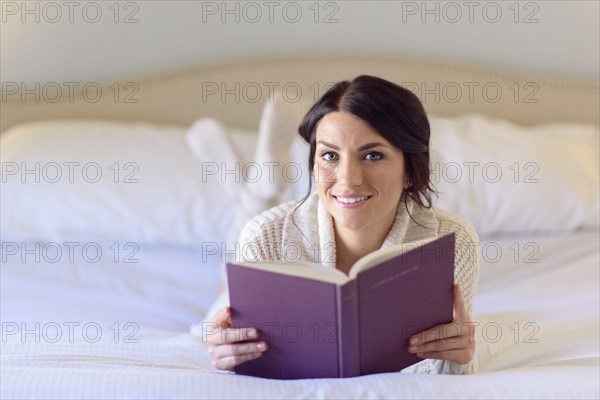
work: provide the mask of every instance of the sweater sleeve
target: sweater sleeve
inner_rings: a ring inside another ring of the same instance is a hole
[[[281,206],[262,213],[250,220],[242,229],[237,248],[237,260],[244,262],[255,262],[262,261],[269,262],[281,260],[281,253],[283,230],[283,219],[285,215],[285,211]]]
[[[472,315],[474,299],[479,272],[479,247],[478,236],[472,226],[458,217],[436,209],[439,224],[438,231],[438,235],[441,236],[454,232],[456,236],[455,261],[455,281],[460,287],[465,303],[467,309]],[[477,372],[477,361],[475,356],[468,364],[458,364],[450,361],[442,360],[427,359],[403,370],[403,372],[448,374],[473,374]]]
[[[281,206],[280,207],[268,210],[256,216],[246,223],[240,233],[239,238],[235,244],[236,253],[235,262],[251,262],[275,260],[279,259],[282,236],[282,231],[283,221],[282,217],[285,213],[285,207]],[[229,305],[229,295],[227,287],[227,276],[225,268],[225,262],[220,267],[220,272],[221,280],[225,290],[218,295],[217,298],[209,308],[206,316],[210,317],[222,308]],[[228,246],[229,249],[234,245]]]
[[[459,284],[468,310],[471,314],[473,310],[474,297],[479,274],[479,239],[477,233],[471,225],[463,220],[457,217],[447,213],[438,211],[439,228],[437,233],[441,236],[454,232],[456,236],[455,263],[455,282]]]
[[[236,248],[235,262],[257,262],[262,261],[269,262],[281,260],[281,252],[284,220],[291,207],[293,202],[289,202],[265,211],[255,216],[244,224],[235,243],[228,243],[227,248]],[[221,279],[226,285],[227,281],[224,262],[221,266]]]

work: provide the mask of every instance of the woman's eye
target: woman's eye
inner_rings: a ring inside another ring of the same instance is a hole
[[[335,153],[331,152],[324,152],[321,156],[323,160],[328,161],[334,161],[337,157],[337,155]]]
[[[369,160],[370,161],[374,161],[379,160],[383,158],[383,154],[382,154],[378,152],[370,152],[366,154],[365,159]]]

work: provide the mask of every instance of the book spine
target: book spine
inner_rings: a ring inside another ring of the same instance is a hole
[[[355,279],[342,286],[338,286],[337,297],[337,315],[338,345],[338,355],[339,377],[351,377],[360,375],[360,358],[359,325],[358,293],[356,280]]]

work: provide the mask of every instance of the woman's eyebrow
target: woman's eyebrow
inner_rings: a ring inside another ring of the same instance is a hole
[[[375,142],[371,142],[373,143],[368,143],[358,148],[358,151],[362,151],[368,149],[380,146],[383,147],[389,147],[389,146],[383,143]],[[320,144],[331,148],[339,151],[339,147],[330,143],[321,140],[316,143]]]
[[[372,142],[364,145],[358,148],[359,152],[360,151],[368,149],[375,147],[380,147],[378,146],[385,147],[389,147],[389,146],[383,143],[376,142]]]
[[[336,150],[339,150],[339,147],[335,145],[331,144],[321,140],[316,143],[319,144],[323,145],[327,147],[329,147]]]

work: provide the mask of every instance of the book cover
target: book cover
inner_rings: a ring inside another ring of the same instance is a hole
[[[270,270],[258,269],[259,265],[226,263],[233,328],[255,326],[261,334],[257,340],[268,341],[269,347],[262,356],[239,365],[234,369],[237,374],[277,379],[295,379],[347,377],[400,370],[422,360],[406,350],[410,336],[439,324],[450,322],[453,316],[453,299],[455,237],[453,233],[407,251],[378,261],[376,255],[367,256],[371,265],[361,266],[362,270],[352,277],[352,270],[344,283],[321,280],[313,274],[308,277],[288,274],[294,268],[298,271],[311,266],[281,264]]]

